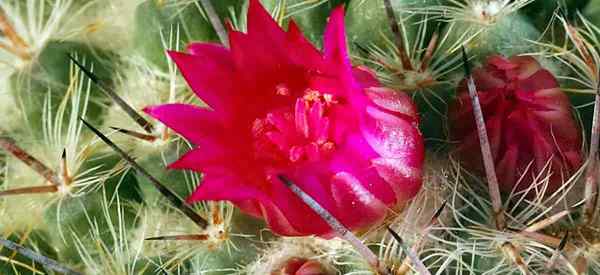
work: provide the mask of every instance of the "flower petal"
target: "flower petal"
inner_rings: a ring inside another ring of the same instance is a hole
[[[277,23],[265,9],[261,4],[259,0],[251,0],[248,8],[247,23],[248,35],[255,37],[258,39],[264,39],[263,43],[272,45],[273,46],[278,46],[282,45],[285,37],[285,33]],[[268,42],[275,42],[276,44],[271,44]]]
[[[203,52],[194,47],[194,55],[171,51],[167,52],[179,68],[187,82],[199,98],[216,111],[222,114],[226,114],[226,110],[231,108],[232,103],[237,103],[233,100],[236,90],[234,84],[236,82],[234,78],[234,69],[228,58],[222,59],[222,55],[207,55],[212,51]],[[203,53],[202,57],[199,53]]]
[[[391,89],[383,87],[373,87],[365,89],[366,93],[377,106],[387,111],[401,114],[412,120],[418,121],[418,116],[416,107],[413,103],[410,97],[406,94],[402,92],[395,91]]]
[[[324,55],[325,59],[331,62],[343,65],[344,67],[349,68],[350,66],[350,62],[346,42],[347,44],[344,23],[344,10],[343,6],[339,6],[332,11],[324,35]]]
[[[351,174],[344,172],[340,172],[331,177],[331,189],[332,195],[336,203],[338,210],[338,217],[345,226],[351,228],[363,228],[370,225],[374,225],[380,223],[386,215],[387,209],[386,205],[378,199],[371,193],[365,189],[360,181]]]
[[[366,114],[362,121],[362,127],[366,140],[377,153],[384,158],[400,159],[411,158],[406,161],[415,166],[423,162],[423,153],[424,147],[420,133],[417,127],[416,123],[404,120],[391,114],[384,112],[373,107],[367,107]]]
[[[184,137],[194,143],[200,143],[205,137],[213,137],[223,132],[223,128],[221,120],[217,113],[208,109],[201,108],[193,105],[183,104],[166,104],[162,105],[145,107],[144,112],[159,120],[164,124]]]
[[[190,55],[194,55],[203,58],[214,58],[225,64],[233,65],[233,62],[231,54],[228,49],[220,44],[213,43],[209,43],[201,42],[203,43],[194,42],[196,43],[191,43],[185,48]]]
[[[240,201],[265,197],[261,191],[251,185],[244,182],[239,178],[233,175],[215,174],[215,175],[207,173],[200,184],[192,194],[185,200],[189,203],[206,200],[217,201],[223,200]]]

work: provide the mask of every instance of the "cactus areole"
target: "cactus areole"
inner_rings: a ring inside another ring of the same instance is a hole
[[[252,0],[249,5],[247,34],[229,29],[230,49],[210,43],[193,43],[188,46],[187,53],[169,52],[193,91],[211,108],[205,108],[183,104],[171,104],[147,107],[145,111],[198,146],[170,165],[171,169],[187,169],[204,173],[203,180],[187,201],[192,202],[204,200],[229,200],[247,213],[264,218],[273,232],[288,236],[315,235],[326,237],[335,235],[331,228],[281,182],[276,175],[284,175],[289,178],[350,229],[357,230],[372,226],[383,220],[387,210],[413,197],[420,190],[424,150],[422,137],[418,129],[418,118],[415,106],[407,95],[381,87],[370,71],[352,66],[347,52],[343,8],[339,7],[332,12],[324,33],[324,51],[317,50],[302,34],[295,23],[290,22],[287,32],[282,30],[257,0]]]
[[[527,56],[520,56],[508,58],[500,56],[490,56],[482,67],[472,71],[485,120],[488,135],[501,191],[507,192],[529,189],[533,183],[538,184],[537,189],[541,191],[546,184],[547,195],[560,187],[582,164],[581,146],[582,142],[581,131],[573,117],[569,98],[560,90],[557,80],[550,72],[542,68],[534,58]],[[458,85],[457,98],[449,110],[453,138],[459,142],[458,154],[467,168],[483,171],[478,136],[465,79]]]

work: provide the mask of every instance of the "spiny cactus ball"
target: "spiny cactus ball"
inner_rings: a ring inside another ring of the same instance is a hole
[[[600,1],[592,0],[87,0],[1,0],[0,5],[0,274],[248,274],[252,275],[417,274],[600,274],[599,164],[600,126]]]

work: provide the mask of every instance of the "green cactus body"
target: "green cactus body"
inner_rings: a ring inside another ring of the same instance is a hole
[[[600,26],[600,1],[596,0],[590,0],[586,7],[583,9],[583,13],[590,21],[590,22],[596,26]]]
[[[165,168],[180,157],[173,145],[168,148],[161,153],[157,153],[144,157],[139,163],[146,169],[149,171],[162,171],[159,173],[153,173],[154,177],[171,190],[176,193],[179,197],[184,199],[189,195],[194,188],[193,187],[200,182],[201,177],[183,171],[175,170],[170,170]],[[161,198],[162,196],[156,189],[152,183],[145,177],[137,174],[137,176],[145,201],[152,201]]]
[[[347,35],[351,47],[356,50],[357,45],[364,47],[374,45],[383,48],[389,43],[386,41],[395,41],[390,28],[390,24],[383,1],[352,0],[347,7],[346,20]],[[438,2],[434,0],[392,0],[390,2],[398,20],[400,21],[402,29],[408,41],[415,41],[419,20],[419,16],[405,16],[408,9],[414,11]]]
[[[74,263],[80,262],[79,253],[72,238],[73,234],[80,236],[86,236],[90,231],[95,219],[100,228],[106,228],[108,222],[105,218],[110,218],[114,222],[121,218],[129,224],[123,225],[130,230],[135,224],[136,211],[127,207],[123,212],[118,212],[114,200],[117,195],[125,203],[133,204],[142,202],[142,196],[134,171],[126,170],[120,173],[112,173],[98,184],[99,190],[85,193],[75,196],[67,196],[59,199],[46,207],[44,214],[44,221],[48,228],[56,247],[60,247],[62,258]],[[109,171],[117,166],[119,159],[112,156],[105,158],[92,158],[83,165],[82,170],[93,167],[100,167],[96,172]],[[102,231],[100,237],[106,240],[109,247],[115,245],[107,241],[109,232]],[[103,208],[99,207],[105,201],[112,201],[113,205],[108,206],[106,214]]]
[[[69,88],[72,73],[76,71],[70,65],[69,55],[93,68],[94,73],[101,79],[110,83],[112,76],[114,54],[95,48],[91,48],[84,44],[76,42],[68,42],[52,41],[41,51],[35,62],[28,67],[14,73],[10,78],[10,90],[16,104],[24,115],[28,126],[36,136],[40,137],[43,123],[43,116],[44,106],[49,93],[53,112],[57,107]],[[101,106],[107,97],[97,86],[92,87],[88,116],[89,121],[99,122],[104,109]]]
[[[509,56],[516,55],[521,53],[533,51],[533,45],[529,40],[534,41],[539,38],[540,33],[524,16],[517,14],[512,14],[492,19],[481,19],[484,20],[493,20],[488,22],[481,22],[459,21],[449,25],[445,30],[444,35],[448,35],[448,41],[455,47],[445,50],[457,50],[461,45],[461,41],[466,41],[465,46],[469,53],[476,56],[479,61],[492,54],[501,54],[505,56]]]
[[[523,8],[523,12],[539,30],[543,30],[548,27],[548,23],[552,18],[554,14],[559,8],[562,13],[569,15],[568,16],[574,19],[577,12],[582,10],[591,0],[546,0],[542,1],[533,1]]]

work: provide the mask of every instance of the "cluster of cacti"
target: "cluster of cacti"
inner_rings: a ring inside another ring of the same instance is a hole
[[[598,148],[600,141],[600,0],[0,0],[0,274],[271,274],[288,275],[375,274],[600,274],[600,241]]]

